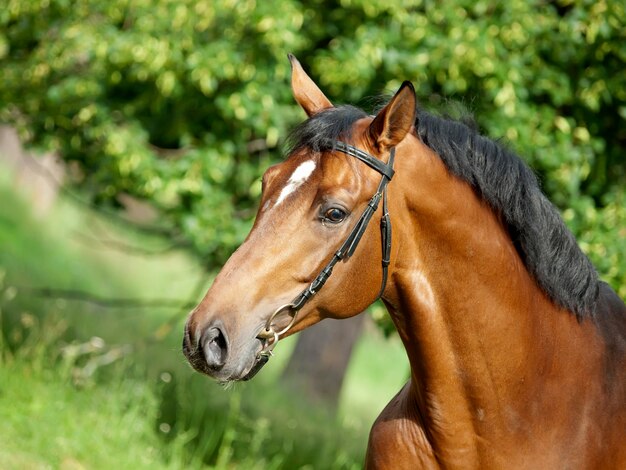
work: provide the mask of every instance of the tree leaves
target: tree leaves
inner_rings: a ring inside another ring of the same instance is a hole
[[[288,52],[296,53],[334,102],[368,103],[365,98],[394,91],[405,78],[414,81],[422,105],[435,107],[454,99],[473,110],[481,128],[493,138],[504,138],[538,171],[546,190],[607,280],[626,298],[626,214],[624,210],[626,125],[626,30],[623,26],[626,6],[620,2],[530,2],[519,0],[495,4],[481,1],[455,0],[442,8],[423,1],[404,2],[347,0],[272,1],[236,0],[116,0],[46,1],[10,0],[0,13],[0,65],[4,79],[0,91],[0,120],[17,125],[32,144],[59,150],[64,159],[79,165],[85,178],[78,183],[100,204],[114,205],[121,191],[148,200],[161,210],[163,224],[180,229],[209,268],[217,268],[244,238],[250,226],[259,193],[260,176],[266,167],[281,158],[279,141],[303,115],[293,103],[288,85]]]

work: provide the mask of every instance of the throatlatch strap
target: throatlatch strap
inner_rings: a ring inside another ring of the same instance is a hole
[[[382,278],[381,287],[377,299],[382,297],[387,282],[388,274],[388,267],[390,263],[392,236],[392,226],[390,216],[388,210],[387,193],[386,186],[383,192],[383,199],[382,214],[380,223],[382,251]],[[389,160],[387,164],[393,168],[395,153],[395,148],[393,148],[390,153]]]

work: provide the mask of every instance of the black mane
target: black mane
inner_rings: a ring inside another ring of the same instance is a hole
[[[557,304],[573,312],[580,318],[594,316],[599,293],[599,282],[597,273],[591,262],[581,250],[572,234],[566,227],[557,210],[542,193],[535,175],[518,156],[500,144],[480,135],[476,130],[461,122],[436,116],[418,108],[416,126],[420,140],[437,153],[452,174],[468,182],[481,197],[497,212],[502,216],[512,240],[528,270],[545,293]],[[349,141],[351,128],[357,120],[366,116],[364,112],[352,106],[341,106],[323,111],[299,125],[290,135],[290,150],[307,147],[314,151],[328,148],[328,142],[341,138]]]

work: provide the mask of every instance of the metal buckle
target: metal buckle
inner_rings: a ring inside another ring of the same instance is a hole
[[[269,330],[270,336],[266,337],[260,335],[257,337],[263,337],[266,341],[271,339],[271,341],[268,341],[264,348],[257,354],[257,358],[265,357],[269,359],[269,357],[273,356],[273,350],[279,339],[278,333],[272,330]]]
[[[273,355],[273,350],[280,338],[280,336],[287,332],[294,324],[297,316],[298,310],[294,310],[294,303],[289,303],[281,306],[277,309],[274,312],[267,320],[265,328],[257,334],[257,338],[264,340],[266,343],[264,347],[257,355],[257,357],[269,357]],[[286,310],[290,310],[292,318],[288,325],[279,331],[274,330],[272,323],[276,316]]]

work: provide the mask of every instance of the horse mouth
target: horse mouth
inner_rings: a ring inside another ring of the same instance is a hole
[[[238,380],[244,381],[248,381],[254,377],[262,368],[269,360],[269,356],[265,355],[260,355],[256,357],[255,362],[250,370],[241,378]]]
[[[247,381],[251,380],[263,367],[268,361],[270,357],[263,355],[258,354],[255,358],[253,365],[248,369],[248,371],[241,374],[235,373],[228,377],[224,379],[217,378],[203,370],[196,369],[205,374],[216,379],[219,384],[227,387],[234,382]]]
[[[270,355],[262,353],[265,347],[264,341],[261,341],[261,346],[255,353],[252,365],[234,372],[230,376],[225,379],[218,379],[218,382],[223,385],[227,385],[233,382],[248,381],[252,379],[263,367],[268,362]]]
[[[232,368],[227,367],[223,369],[218,369],[210,367],[205,360],[202,349],[189,347],[188,343],[183,343],[183,352],[186,357],[188,362],[196,371],[213,379],[222,385],[227,385],[233,382],[242,381],[248,381],[254,377],[268,361],[268,357],[262,354],[263,344],[259,345],[255,350],[253,360],[249,362],[245,365],[241,363],[239,365]]]
[[[218,367],[212,367],[206,359],[204,349],[199,345],[193,343],[186,328],[183,340],[182,350],[190,365],[197,371],[213,379],[220,384],[227,386],[231,383],[241,381],[249,381],[259,372],[268,361],[274,344],[278,341],[278,335],[272,331],[272,339],[268,339],[267,335],[263,336],[264,326],[255,329],[256,333],[253,342],[236,348],[236,353]]]
[[[278,341],[278,336],[275,335],[273,342],[268,344],[268,339],[263,337],[260,332],[255,338],[261,342],[261,349],[256,352],[253,364],[250,369],[239,378],[236,380],[245,381],[249,381],[262,369],[269,360],[272,355],[271,350],[272,352],[273,347]],[[271,346],[269,350],[267,346]]]

